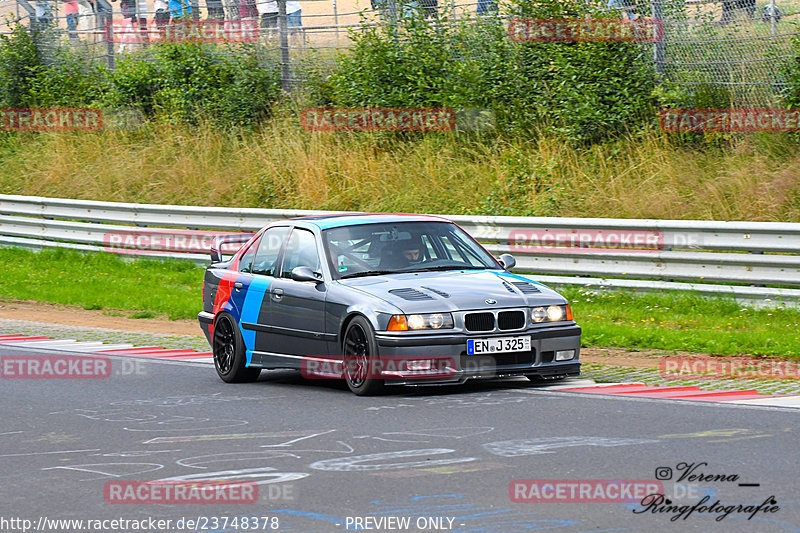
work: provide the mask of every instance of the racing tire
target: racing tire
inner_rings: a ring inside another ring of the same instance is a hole
[[[379,360],[377,345],[373,328],[365,318],[357,315],[348,325],[345,331],[343,343],[343,351],[344,367],[343,374],[348,387],[354,394],[361,396],[376,395],[384,389],[384,381],[370,376],[380,366],[373,363]]]
[[[245,366],[246,360],[244,343],[238,327],[232,316],[227,313],[220,313],[215,322],[212,349],[214,363],[217,373],[222,380],[228,383],[252,382],[258,379],[261,368],[249,368]]]

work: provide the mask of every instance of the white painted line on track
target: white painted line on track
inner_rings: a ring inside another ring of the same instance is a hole
[[[751,399],[747,400],[734,400],[727,403],[734,403],[746,405],[763,405],[789,407],[800,407],[800,396],[786,396],[784,397]]]
[[[70,345],[80,342],[76,339],[59,339],[37,340],[12,339],[2,343],[7,344],[13,347],[20,346],[41,346],[43,347],[53,345]]]
[[[112,345],[106,344],[102,344],[95,347],[89,346],[88,348],[85,346],[81,347],[82,350],[91,352],[106,351],[116,350],[123,349],[132,348],[135,346],[132,344],[118,344]]]

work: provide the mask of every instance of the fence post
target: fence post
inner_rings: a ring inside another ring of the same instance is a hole
[[[115,66],[113,28],[113,12],[111,4],[106,0],[96,0],[96,16],[97,24],[101,31],[102,40],[106,42],[106,49],[107,65],[109,69],[113,69]]]
[[[775,0],[770,0],[770,15],[771,35],[774,37],[776,33],[776,9]]]
[[[281,66],[281,87],[284,92],[289,92],[291,88],[291,77],[290,60],[287,24],[286,0],[278,0],[279,16],[278,14],[279,37],[280,62]]]
[[[337,0],[332,0],[332,5],[334,13],[334,19],[335,31],[337,49],[340,43],[340,35],[338,15]]]
[[[663,0],[652,0],[652,6],[653,18],[655,19],[655,23],[661,27],[661,38],[654,42],[654,60],[655,72],[659,75],[663,76],[665,73],[664,64],[665,56],[664,43],[666,36],[666,24],[664,19]]]
[[[19,7],[21,6],[27,11],[29,20],[29,25],[30,29],[36,28],[37,21],[36,18],[35,8],[29,4],[26,0],[17,0],[16,4],[17,6],[17,21],[21,20],[19,16]]]

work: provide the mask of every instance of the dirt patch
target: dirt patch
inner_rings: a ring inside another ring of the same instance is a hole
[[[632,351],[628,349],[620,348],[586,347],[581,348],[580,357],[581,362],[607,365],[612,366],[619,366],[643,368],[658,368],[661,360],[664,356],[697,357],[706,356],[706,354],[683,352],[659,350]]]
[[[189,335],[204,336],[196,320],[176,320],[172,321],[165,318],[141,319],[133,319],[126,317],[134,313],[125,311],[111,310],[86,310],[79,307],[30,301],[0,300],[0,318],[4,319],[23,320],[75,326],[104,328],[134,332],[180,335]]]

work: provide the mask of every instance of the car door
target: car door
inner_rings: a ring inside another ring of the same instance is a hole
[[[281,251],[290,229],[287,225],[269,228],[262,234],[258,243],[246,251],[241,257],[239,269],[244,275],[240,276],[242,284],[246,283],[249,274],[249,281],[241,308],[240,328],[245,343],[248,361],[252,358],[257,365],[265,364],[265,352],[270,352],[269,331],[271,307],[270,298],[266,297],[270,288],[274,282]],[[234,285],[234,295],[238,288]]]
[[[325,282],[297,281],[291,279],[291,270],[299,266],[306,266],[315,272],[321,272],[321,256],[314,233],[306,229],[295,227],[291,232],[284,251],[279,276],[270,287],[271,321],[275,334],[271,337],[277,352],[294,356],[320,356],[327,355],[324,309],[327,290]],[[298,366],[300,360],[296,358]]]

